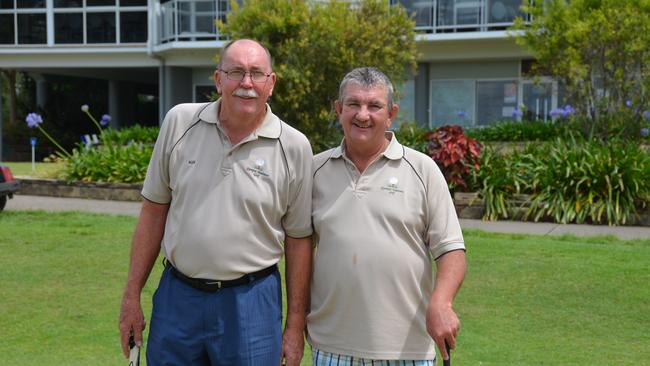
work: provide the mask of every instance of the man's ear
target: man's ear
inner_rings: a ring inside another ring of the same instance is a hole
[[[214,71],[213,78],[218,95],[219,94],[221,94],[221,75],[219,70],[218,69]]]
[[[340,116],[342,111],[342,107],[338,99],[337,98],[334,103],[335,110],[337,114],[338,115]]]
[[[392,107],[389,111],[389,112],[386,129],[387,128],[389,128],[391,126],[392,122],[397,115],[397,114],[399,110],[399,105],[395,103],[393,103]]]

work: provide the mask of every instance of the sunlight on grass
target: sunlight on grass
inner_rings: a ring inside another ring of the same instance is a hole
[[[64,164],[60,162],[54,163],[49,163],[39,162],[35,163],[35,169],[32,169],[32,162],[4,162],[2,163],[10,167],[13,175],[19,178],[23,177],[28,178],[42,178],[53,179],[60,178],[60,173]]]
[[[650,240],[623,241],[607,237],[590,238],[537,236],[488,233],[473,230],[465,232],[468,254],[468,274],[454,305],[463,324],[453,356],[455,365],[641,365],[650,360],[650,273],[647,269],[650,258]],[[68,365],[72,363],[87,365],[115,365],[124,363],[119,346],[117,323],[122,292],[126,277],[131,234],[136,220],[132,217],[91,214],[78,212],[54,213],[39,211],[7,211],[0,214],[0,278],[2,285],[2,300],[0,304],[0,365]],[[151,309],[151,299],[163,266],[157,261],[141,300],[148,319]],[[307,351],[302,365],[310,365],[310,356]]]

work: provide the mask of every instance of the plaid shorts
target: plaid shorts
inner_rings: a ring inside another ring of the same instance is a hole
[[[312,348],[312,365],[315,366],[378,366],[435,366],[436,364],[435,359],[431,360],[380,360],[361,358],[325,352],[316,348]]]

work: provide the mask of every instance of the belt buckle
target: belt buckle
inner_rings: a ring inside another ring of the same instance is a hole
[[[222,282],[220,281],[215,281],[211,282],[207,282],[204,284],[208,285],[213,286],[211,285],[216,285],[218,289],[221,289],[222,285]]]

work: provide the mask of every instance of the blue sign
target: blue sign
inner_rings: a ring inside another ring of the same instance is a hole
[[[30,137],[30,144],[33,148],[34,146],[35,148],[37,141],[36,137]]]

